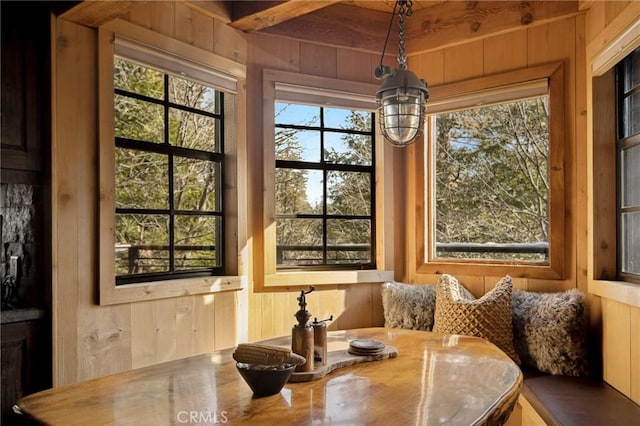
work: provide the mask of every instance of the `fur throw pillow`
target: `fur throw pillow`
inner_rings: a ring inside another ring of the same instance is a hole
[[[494,288],[479,299],[469,298],[467,290],[453,277],[449,275],[442,275],[436,286],[436,302],[435,321],[433,331],[445,334],[455,334],[481,337],[493,343],[517,363],[521,364],[519,358],[515,351],[513,343],[512,314],[512,282],[511,277],[507,276],[501,279]]]
[[[577,288],[565,292],[555,293],[545,293],[518,291],[513,291],[513,323],[515,348],[524,365],[530,366],[549,374],[577,376],[587,374],[587,353],[585,339],[586,328],[585,317],[585,297]]]
[[[406,284],[398,282],[387,282],[382,285],[381,291],[385,322],[385,327],[390,327],[431,331],[433,325],[435,305],[435,285],[418,285]]]

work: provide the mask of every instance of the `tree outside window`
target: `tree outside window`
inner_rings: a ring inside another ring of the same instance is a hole
[[[277,264],[279,268],[294,267],[336,267],[340,265],[375,268],[374,184],[375,180],[373,113],[364,111],[275,102],[275,151],[276,165],[275,176],[276,240]]]
[[[201,83],[169,74],[116,56],[114,60],[114,112],[116,168],[115,172],[116,236],[116,272],[118,284],[197,274],[210,274],[222,271],[223,261],[221,246],[224,217],[222,213],[223,113],[222,93]]]
[[[495,260],[525,262],[546,262],[548,257],[549,227],[549,127],[548,96],[530,98],[434,115],[431,120],[435,142],[435,258]]]

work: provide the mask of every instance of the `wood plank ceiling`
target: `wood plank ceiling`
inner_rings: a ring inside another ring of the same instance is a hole
[[[381,52],[395,0],[308,0],[262,1],[176,0],[241,31],[262,33],[377,53]],[[413,5],[413,15],[407,18],[407,50],[410,55],[515,29],[521,26],[537,25],[581,12],[578,1],[567,0],[559,1],[506,1],[502,0],[486,1],[470,1],[414,0]],[[64,13],[62,17],[94,28],[125,13],[145,0],[85,0]],[[397,50],[397,26],[393,26],[387,52],[394,54]]]

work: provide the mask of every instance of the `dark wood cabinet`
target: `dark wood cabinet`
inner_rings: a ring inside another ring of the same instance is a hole
[[[0,4],[1,80],[0,182],[1,221],[4,225],[1,235],[0,264],[2,271],[7,271],[9,255],[19,254],[22,262],[19,300],[13,304],[26,309],[1,311],[0,348],[1,375],[0,424],[15,424],[11,408],[16,400],[27,394],[51,387],[51,318],[43,314],[51,305],[51,285],[46,270],[50,270],[50,232],[47,226],[51,215],[50,186],[51,106],[51,27],[53,1],[13,1],[1,0]],[[11,202],[6,201],[10,194]]]
[[[42,311],[31,309],[14,313],[20,315],[24,313],[26,317],[34,318],[15,322],[2,323],[0,333],[1,386],[1,416],[2,424],[12,424],[12,419],[16,418],[12,410],[13,404],[21,397],[48,387],[50,380],[49,365],[50,359],[42,359],[46,338],[46,334],[43,328],[44,320]],[[7,314],[15,314],[12,312],[3,312],[3,317]]]
[[[2,84],[1,89],[1,166],[3,174],[2,181],[16,181],[15,176],[23,176],[23,180],[29,181],[40,180],[39,176],[31,176],[23,172],[40,173],[44,168],[45,147],[48,147],[50,114],[50,21],[50,3],[44,2],[0,1],[2,58],[1,63]]]
[[[0,266],[6,270],[9,255],[19,254],[29,267],[22,268],[19,299],[15,305],[22,307],[37,307],[46,309],[19,309],[0,312],[2,319],[0,333],[1,390],[0,405],[2,426],[15,424],[12,407],[16,400],[27,394],[51,387],[51,320],[43,314],[51,307],[50,296],[50,261],[50,231],[46,224],[50,221],[50,192],[51,96],[51,41],[52,1],[11,1],[1,0],[0,5],[1,76],[0,185],[1,222],[11,225],[14,232],[0,232],[2,239]],[[12,204],[5,199],[12,185]],[[14,194],[32,194],[17,199]],[[17,193],[14,187],[21,187]]]

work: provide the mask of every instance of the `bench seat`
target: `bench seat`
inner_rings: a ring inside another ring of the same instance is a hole
[[[548,375],[526,372],[521,394],[547,425],[580,426],[594,425],[601,426],[640,426],[640,406],[603,381],[585,378]]]

